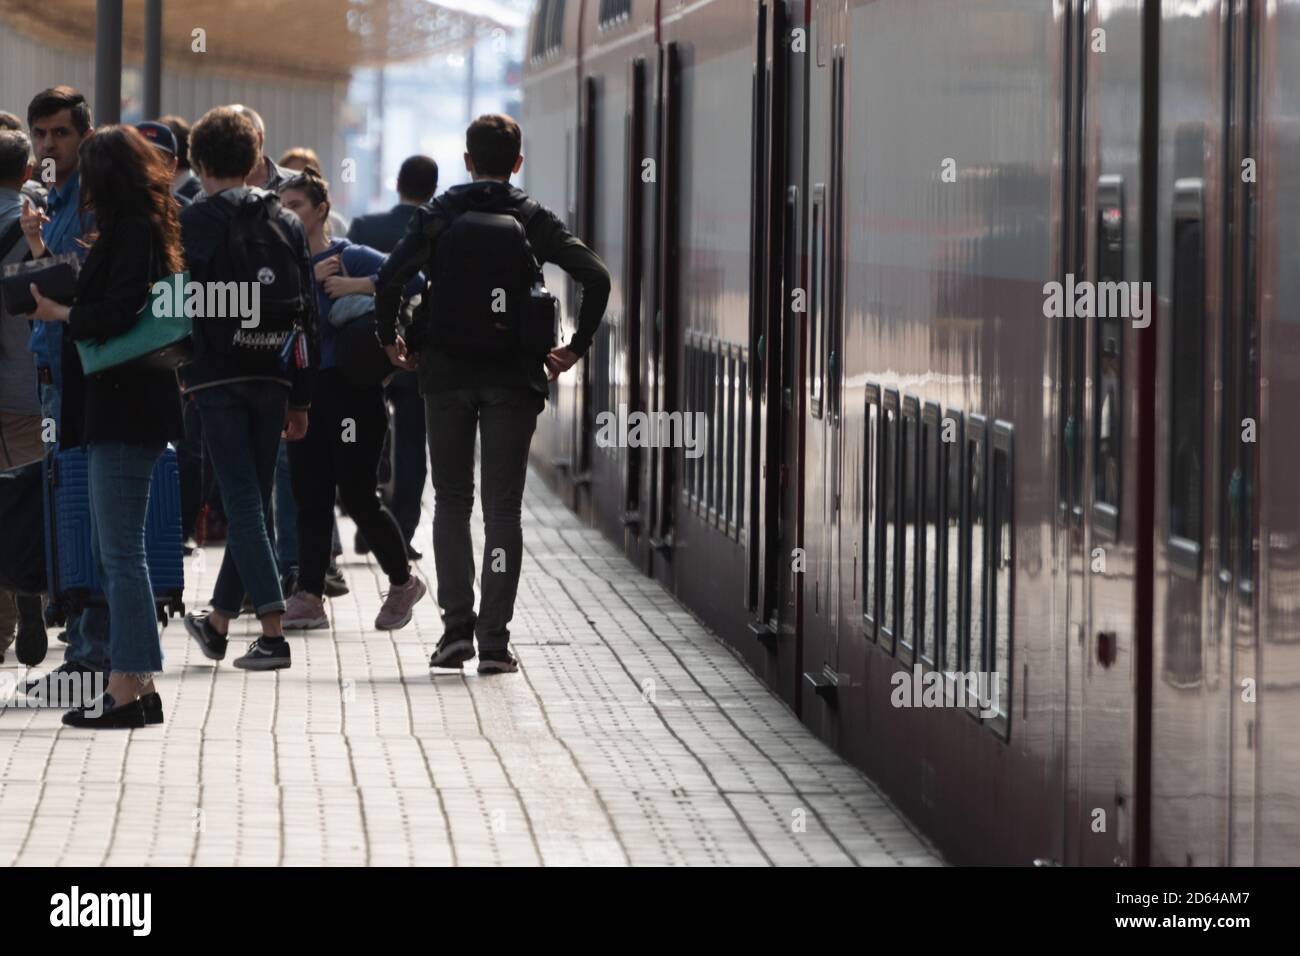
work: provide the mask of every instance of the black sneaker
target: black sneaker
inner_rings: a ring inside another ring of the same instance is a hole
[[[367,555],[371,550],[362,532],[358,530],[354,536],[354,552],[359,555]]]
[[[430,668],[449,668],[458,669],[462,667],[464,662],[473,658],[475,654],[472,621],[470,623],[449,629],[445,632],[430,660]]]
[[[40,598],[23,595],[17,597],[19,616],[16,643],[16,654],[18,661],[28,667],[37,666],[45,659],[48,651],[48,638],[40,605]]]
[[[406,545],[407,556],[409,561],[421,561],[424,555],[419,551],[409,542]]]
[[[192,613],[185,615],[184,620],[185,629],[195,640],[205,657],[211,660],[218,661],[224,659],[228,645],[228,638],[217,633],[210,623],[208,615],[197,615]]]
[[[247,652],[233,662],[235,667],[250,670],[270,670],[286,668],[291,665],[290,649],[285,639],[269,639],[264,636],[249,644]]]
[[[340,597],[349,593],[349,588],[340,569],[336,565],[331,564],[324,579],[324,595],[330,597]]]
[[[134,729],[143,728],[149,722],[144,700],[138,699],[125,704],[117,705],[109,694],[106,693],[83,708],[74,709],[64,714],[62,721],[66,726],[95,729]],[[161,723],[161,709],[158,713]]]
[[[518,662],[507,649],[498,651],[479,651],[479,662],[477,670],[479,674],[506,673],[518,672]]]
[[[161,696],[155,692],[141,697],[140,701],[144,710],[146,724],[150,725],[163,724],[164,718]]]
[[[61,630],[56,636],[56,640],[67,645],[68,641],[66,630]]]
[[[97,673],[94,669],[78,663],[66,662],[42,677],[27,682],[23,688],[29,702],[47,707],[80,708],[89,706],[107,684],[106,675],[99,674],[100,682],[95,680]]]

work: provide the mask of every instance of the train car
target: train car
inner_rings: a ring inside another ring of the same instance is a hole
[[[1294,578],[1300,559],[1295,456],[1285,409],[1297,406],[1297,204],[1284,187],[1296,156],[1300,70],[1286,52],[1300,37],[1300,1],[1233,0],[1028,3],[1024,0],[568,0],[560,62],[538,44],[566,2],[543,0],[536,10],[524,104],[530,189],[565,208],[615,276],[607,326],[575,381],[558,392],[533,464],[583,515],[692,609],[829,744],[866,770],[955,862],[1094,865],[1298,863],[1300,856],[1300,640]],[[706,440],[631,447],[598,436],[617,410],[700,421]]]

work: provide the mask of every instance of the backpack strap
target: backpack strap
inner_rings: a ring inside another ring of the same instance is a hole
[[[7,258],[22,237],[21,219],[14,221],[11,225],[0,237],[0,262]]]
[[[528,237],[529,229],[534,219],[541,210],[541,204],[531,197],[527,197],[517,211],[518,217],[525,235],[525,241],[528,247],[528,251],[533,263],[535,272],[541,274],[541,263],[533,247],[532,240]]]

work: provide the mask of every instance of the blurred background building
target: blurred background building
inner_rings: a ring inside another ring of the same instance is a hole
[[[404,157],[420,151],[435,158],[443,172],[440,188],[463,181],[463,131],[470,117],[489,110],[518,114],[520,72],[530,0],[200,0],[163,0],[161,114],[178,113],[192,122],[212,106],[240,102],[256,108],[266,120],[268,153],[275,160],[288,148],[308,145],[316,151],[334,188],[336,208],[347,218],[393,205],[396,173]],[[0,0],[0,108],[24,117],[31,95],[57,83],[75,86],[87,95],[95,112],[95,42],[96,0]],[[146,0],[124,0],[121,120],[134,123],[145,118],[143,68]]]

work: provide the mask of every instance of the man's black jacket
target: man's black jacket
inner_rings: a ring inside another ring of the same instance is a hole
[[[542,206],[527,225],[527,237],[539,264],[552,263],[571,275],[583,288],[577,328],[567,347],[580,356],[588,350],[603,316],[610,292],[610,277],[604,263],[549,210]],[[548,392],[545,365],[539,358],[522,355],[496,356],[432,347],[419,355],[421,388],[426,394],[482,386],[528,387],[544,395]],[[419,270],[432,275],[431,259],[439,236],[448,223],[447,217],[431,204],[422,205],[412,217],[406,234],[380,270],[377,283],[376,311],[379,338],[385,345],[394,343],[397,333],[397,318],[403,286]],[[515,212],[529,199],[523,191],[507,183],[486,180],[454,187],[440,196],[438,201],[455,209],[489,212]],[[438,295],[436,287],[426,294]]]

